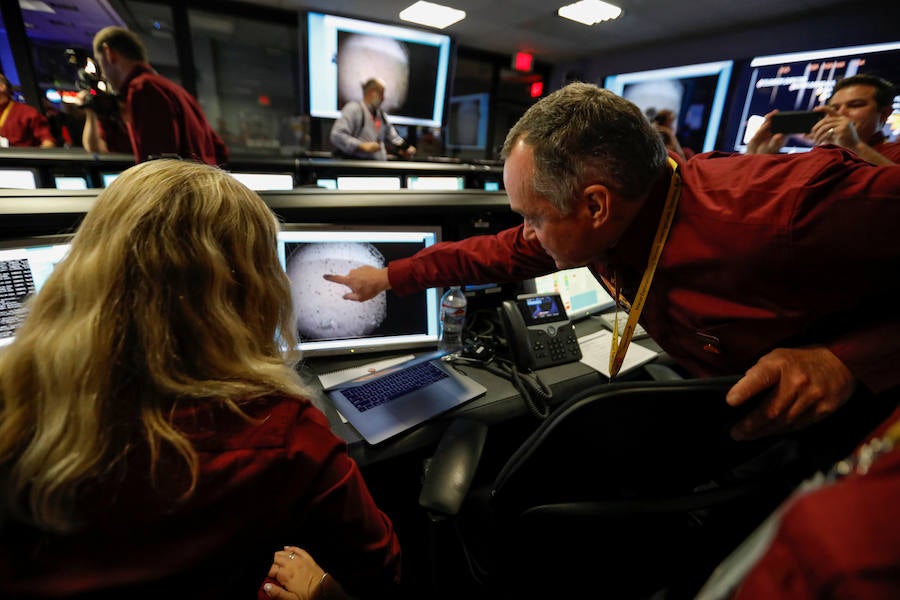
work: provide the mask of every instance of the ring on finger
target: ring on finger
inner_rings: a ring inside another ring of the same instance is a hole
[[[292,550],[292,552],[290,552],[288,556],[290,560],[293,560],[295,558],[295,554]]]

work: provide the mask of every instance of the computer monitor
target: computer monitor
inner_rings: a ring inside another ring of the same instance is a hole
[[[607,76],[604,87],[636,104],[646,114],[651,115],[665,109],[672,110],[677,117],[677,134],[681,145],[697,152],[714,151],[734,61],[729,60]]]
[[[451,38],[446,34],[311,12],[307,14],[308,36],[307,48],[310,86],[310,115],[321,118],[337,118],[342,107],[349,101],[362,99],[362,82],[377,76],[386,82],[386,90],[383,108],[393,124],[432,127],[442,127],[451,52]]]
[[[734,150],[744,152],[747,144],[764,120],[764,116],[773,109],[784,111],[810,110],[827,102],[837,81],[858,74],[872,74],[900,85],[900,42],[826,49],[812,51],[754,57],[743,72],[736,94],[728,136]],[[900,95],[894,99],[894,112],[888,120],[884,133],[890,141],[895,141],[900,133]],[[787,153],[811,150],[812,143],[799,135],[790,135],[780,151]]]
[[[337,178],[337,190],[364,190],[369,191],[373,190],[384,191],[390,191],[402,189],[400,176],[341,176]]]
[[[411,175],[407,177],[407,188],[417,190],[461,190],[465,188],[464,176],[419,176]]]
[[[106,188],[119,176],[120,172],[105,172],[101,174],[101,179],[103,188]]]
[[[615,302],[605,289],[597,280],[587,267],[580,267],[571,269],[562,270],[526,281],[524,287],[526,293],[537,293],[544,294],[557,293],[561,296],[568,316],[571,320],[575,320],[599,313],[614,306]]]
[[[25,319],[27,300],[39,291],[49,276],[56,264],[65,258],[70,246],[70,236],[36,236],[22,239],[0,241],[0,320],[0,346],[6,345],[12,342],[18,328]]]
[[[39,176],[36,169],[26,168],[2,168],[0,171],[0,188],[19,189],[38,189]]]
[[[441,226],[393,226],[303,225],[283,225],[278,237],[280,258],[290,280],[300,349],[304,355],[352,355],[357,353],[384,352],[437,346],[439,338],[439,293],[434,288],[402,297],[387,291],[364,303],[342,299],[349,290],[344,286],[326,281],[322,275],[333,273],[344,274],[357,267],[367,265],[382,267],[392,260],[409,256],[440,241]]]
[[[452,96],[449,101],[449,109],[446,146],[448,150],[484,150],[487,146],[489,99],[489,93]]]
[[[54,187],[58,190],[84,190],[88,189],[88,182],[85,176],[54,175]]]
[[[260,173],[238,172],[229,172],[230,175],[252,190],[259,191],[270,191],[274,190],[287,191],[293,190],[294,186],[293,174],[289,173]]]

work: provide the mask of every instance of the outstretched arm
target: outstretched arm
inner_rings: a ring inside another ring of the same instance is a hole
[[[323,276],[326,280],[346,286],[351,290],[343,296],[344,299],[362,302],[370,299],[382,292],[392,288],[389,281],[387,267],[379,268],[368,266],[361,266],[344,275],[336,274],[327,274]]]

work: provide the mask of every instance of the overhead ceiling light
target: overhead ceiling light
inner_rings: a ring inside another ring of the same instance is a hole
[[[617,18],[622,14],[623,10],[619,7],[600,0],[582,0],[573,4],[564,6],[558,9],[558,15],[584,24],[590,26],[600,22]]]
[[[19,7],[23,10],[53,14],[57,14],[55,10],[45,2],[38,0],[19,0]]]
[[[403,20],[440,29],[443,29],[465,18],[466,14],[464,11],[433,3],[420,0],[399,13],[399,17]]]

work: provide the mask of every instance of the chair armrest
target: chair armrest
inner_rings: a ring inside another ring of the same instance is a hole
[[[680,374],[670,367],[663,364],[649,363],[642,366],[654,381],[668,381],[683,380],[684,378]]]
[[[423,483],[419,498],[419,505],[431,512],[449,516],[457,514],[469,490],[479,463],[486,438],[488,427],[485,423],[464,418],[457,418],[452,421],[445,431],[433,456],[426,466]]]

